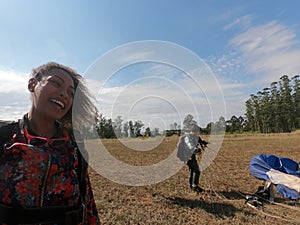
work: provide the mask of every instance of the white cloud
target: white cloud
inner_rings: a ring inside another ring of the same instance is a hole
[[[223,29],[226,31],[233,28],[234,27],[238,26],[239,27],[243,29],[245,29],[249,27],[253,18],[252,17],[251,15],[246,15],[241,17],[240,17],[235,20],[231,23],[226,25]]]
[[[299,43],[294,30],[275,21],[266,24],[251,28],[235,37],[230,41],[230,45],[240,51],[245,62],[245,67],[249,73],[259,74],[255,78],[255,82],[266,85],[274,81],[277,81],[282,75],[286,74],[292,76],[300,73],[300,63],[299,65],[300,53]]]
[[[211,116],[216,116],[217,120],[221,116],[225,116],[224,104],[222,96],[216,96],[221,94],[220,87],[211,75],[205,74],[205,70],[201,69],[196,69],[187,73],[179,72],[175,70],[171,71],[169,68],[165,68],[164,65],[156,65],[149,68],[148,72],[140,70],[139,73],[140,77],[127,77],[128,83],[112,87],[107,83],[107,87],[101,87],[102,89],[98,96],[98,108],[99,112],[104,114],[105,117],[113,119],[120,115],[126,121],[131,120],[135,121],[140,120],[146,124],[150,124],[153,120],[160,121],[160,124],[155,124],[160,130],[169,129],[169,127],[162,127],[175,122],[181,123],[187,114],[192,114],[200,124],[206,126],[208,122],[215,121]],[[152,76],[149,74],[157,74]]]
[[[300,73],[300,51],[296,34],[293,29],[275,21],[265,24],[249,28],[252,17],[248,15],[237,19],[223,28],[227,30],[237,27],[242,28],[242,32],[237,35],[230,40],[227,51],[219,56],[215,56],[208,60],[208,64],[216,75],[216,78],[220,85],[216,84],[213,77],[206,73],[205,68],[194,68],[195,71],[187,71],[191,74],[197,75],[195,79],[196,83],[191,81],[186,74],[169,65],[157,64],[143,70],[140,66],[137,71],[125,69],[121,76],[114,75],[114,81],[123,80],[120,85],[107,86],[103,87],[105,80],[88,80],[90,88],[100,101],[99,110],[108,116],[113,114],[114,118],[120,114],[123,118],[130,117],[135,120],[139,118],[143,121],[150,121],[154,118],[161,118],[167,125],[175,121],[178,117],[178,112],[184,116],[189,113],[194,114],[195,110],[200,114],[199,118],[206,120],[205,122],[211,122],[210,105],[220,105],[220,99],[214,98],[214,94],[223,92],[227,111],[227,115],[243,115],[245,101],[250,95],[253,89],[257,91],[277,80],[284,74],[291,76]],[[4,71],[0,73],[0,87],[1,99],[12,99],[11,103],[2,100],[6,106],[7,113],[0,111],[1,116],[12,114],[17,111],[10,111],[19,98],[27,103],[29,98],[27,94],[25,96],[28,76],[11,72]],[[134,57],[119,63],[131,62],[135,59],[139,60],[148,55],[130,55]],[[215,108],[216,111],[222,111],[222,108]],[[134,76],[126,71],[135,72]],[[11,93],[14,93],[16,97],[12,97]],[[252,86],[251,92],[249,90]]]
[[[245,101],[249,98],[250,94],[255,93],[265,87],[269,87],[273,81],[278,81],[282,75],[286,74],[290,77],[300,73],[300,66],[299,62],[300,56],[299,38],[297,38],[295,30],[291,27],[286,26],[276,21],[273,21],[268,23],[257,26],[252,26],[245,30],[245,25],[239,34],[235,36],[229,41],[228,48],[218,56],[210,57],[207,61],[210,66],[216,75],[223,90],[226,102],[227,115],[234,115],[238,116],[244,114]],[[241,18],[223,28],[226,29],[231,29],[243,22]],[[244,24],[248,26],[248,21],[252,18],[241,17],[245,19]]]
[[[140,120],[153,129],[157,126],[160,130],[169,129],[169,124],[176,122],[179,124],[188,113],[198,117],[197,113],[202,115],[198,118],[208,119],[203,124],[210,122],[209,101],[215,101],[206,98],[205,94],[201,88],[185,73],[171,66],[162,63],[148,64],[147,63],[143,66],[136,64],[137,67],[129,71],[129,75],[124,73],[124,71],[120,71],[113,76],[113,79],[103,79],[103,76],[96,77],[97,79],[85,77],[90,91],[96,98],[98,102],[97,106],[99,113],[103,113],[105,117],[113,119],[121,115],[123,120]],[[17,104],[20,107],[16,108],[17,101],[10,97],[8,103],[2,100],[2,104],[6,106],[4,111],[4,106],[0,112],[1,118],[9,119],[8,115],[17,118],[25,112],[31,104]],[[203,79],[200,86],[208,87],[207,92],[215,93],[212,85],[209,85],[209,79]],[[29,95],[25,95],[23,91],[23,95],[29,103]],[[136,76],[131,74],[132,70],[136,72]]]
[[[0,71],[0,93],[20,93],[24,94],[27,89],[28,75],[20,73],[18,73],[14,71]]]
[[[214,73],[218,82],[223,93],[226,107],[226,115],[224,115],[225,119],[230,119],[231,115],[239,116],[243,116],[245,108],[245,102],[249,95],[249,82],[251,82],[251,77],[248,77],[244,70],[245,66],[241,56],[232,50],[228,52],[224,52],[220,55],[211,57],[207,59],[207,62]]]
[[[29,96],[27,89],[27,84],[29,77],[25,74],[7,70],[2,70],[0,73],[0,97],[1,101],[0,106],[0,120],[15,120],[21,117],[28,109],[29,103],[30,103]]]

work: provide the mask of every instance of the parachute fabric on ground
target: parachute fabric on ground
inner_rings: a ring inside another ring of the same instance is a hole
[[[256,197],[255,195],[248,194],[248,189],[242,190],[243,186],[240,185],[240,181],[238,179],[234,179],[233,174],[225,170],[222,165],[215,161],[213,161],[211,166],[207,168],[207,172],[208,173],[203,173],[203,179],[206,184],[209,188],[205,188],[207,193],[211,193],[219,198],[223,201],[227,201],[231,202],[237,200],[241,198],[245,199],[245,205],[250,206],[247,203],[247,196]],[[277,202],[268,202],[272,207],[263,204],[262,207],[255,207],[249,206],[258,213],[266,217],[273,218],[282,222],[283,225],[286,221],[288,225],[291,223],[300,224],[300,221],[297,216],[296,219],[288,214],[287,213],[281,214],[277,213],[279,208],[275,208],[272,206],[282,207],[288,210],[300,212],[300,207],[297,205],[299,204],[293,205]],[[233,198],[222,193],[217,191],[215,184],[212,183],[217,181],[217,183],[222,182],[223,185],[232,192],[237,195]],[[213,176],[214,173],[208,176],[207,175],[210,171],[214,171],[219,170],[223,172],[222,174],[226,178],[227,182],[219,181],[221,179],[217,176]],[[231,156],[227,155],[222,155],[222,159],[226,161],[230,161],[232,160]],[[213,151],[214,152],[215,150],[209,147],[208,148],[209,152]],[[239,210],[244,210],[243,205]]]
[[[259,154],[250,160],[250,171],[253,176],[259,179],[270,181],[277,185],[277,192],[283,196],[290,199],[294,199],[294,200],[298,199],[298,193],[300,190],[300,172],[298,169],[298,164],[299,163],[287,158],[278,157],[274,155]]]

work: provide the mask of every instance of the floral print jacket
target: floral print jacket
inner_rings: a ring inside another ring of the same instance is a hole
[[[79,162],[79,151],[77,147],[69,143],[59,147],[38,147],[33,145],[27,144],[26,139],[22,133],[19,122],[15,122],[5,126],[0,127],[2,135],[6,129],[8,133],[13,129],[14,136],[7,142],[0,136],[0,205],[19,207],[27,207],[31,208],[47,206],[74,206],[78,205],[80,201]],[[83,224],[96,225],[100,223],[92,191],[88,172],[85,170],[85,195],[82,199],[85,206],[84,217],[85,219]]]

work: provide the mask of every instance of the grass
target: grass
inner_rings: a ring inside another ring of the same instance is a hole
[[[268,224],[279,225],[300,224],[300,206],[297,202],[285,199],[276,193],[275,200],[276,204],[265,203],[262,209],[254,209],[245,204],[245,195],[254,193],[263,182],[251,176],[249,172],[249,162],[252,157],[261,153],[287,157],[300,162],[300,132],[295,132],[290,134],[239,134],[225,135],[221,149],[212,164],[201,173],[200,186],[206,190],[199,195],[191,191],[188,187],[188,167],[184,167],[177,173],[165,181],[147,186],[128,186],[112,182],[98,174],[90,167],[90,174],[99,215],[103,224],[141,224],[192,224],[208,224],[212,225],[225,224],[257,224],[264,225]],[[104,140],[103,142],[112,155],[120,160],[133,165],[150,165],[166,158],[177,144],[178,138],[172,137],[165,139],[157,148],[145,152],[131,150],[116,140]]]

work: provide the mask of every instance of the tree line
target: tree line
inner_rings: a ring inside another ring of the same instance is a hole
[[[227,122],[223,116],[219,117],[219,121],[208,123],[206,127],[200,129],[203,134],[210,134],[213,128],[215,130],[225,131],[228,133],[255,132],[266,133],[271,133],[290,132],[300,128],[300,80],[298,74],[290,79],[287,75],[283,75],[278,82],[272,82],[269,87],[257,92],[257,94],[251,94],[249,99],[245,103],[246,111],[244,116],[237,116],[233,115]],[[193,124],[197,124],[192,115],[188,114],[184,119],[182,125],[176,122],[170,124],[170,129],[160,132],[159,128],[152,129],[148,127],[145,128],[143,123],[141,120],[133,121],[124,121],[119,115],[114,119],[106,118],[101,114],[96,116],[96,126],[92,128],[95,132],[86,131],[84,136],[90,136],[97,134],[97,137],[104,138],[108,138],[141,137],[139,136],[148,137],[163,135],[170,136],[175,134],[179,135],[187,130]]]
[[[99,137],[101,138],[114,139],[114,138],[137,137],[143,136],[147,137],[160,135],[160,133],[159,128],[155,128],[152,130],[148,127],[144,129],[142,134],[142,128],[144,128],[144,124],[141,120],[133,121],[132,120],[128,121],[124,121],[121,116],[117,116],[113,121],[111,118],[106,118],[101,113],[97,118],[96,122],[96,126],[95,128]]]
[[[274,133],[291,132],[300,128],[300,82],[299,75],[294,76],[290,79],[287,75],[282,75],[278,82],[272,82],[269,87],[265,88],[261,91],[258,91],[257,94],[251,94],[249,99],[245,103],[245,112],[244,116],[237,116],[233,115],[229,120],[225,121],[225,119],[222,115],[217,122],[209,122],[206,127],[201,129],[203,134],[210,134],[211,130],[224,130],[228,133],[256,132],[265,133]]]
[[[181,125],[175,122],[170,125],[170,129],[165,130],[160,132],[159,128],[152,129],[149,127],[144,128],[144,124],[141,120],[133,121],[124,121],[121,116],[117,116],[115,119],[107,118],[101,114],[96,116],[96,125],[92,128],[86,128],[82,131],[85,138],[96,138],[107,139],[126,138],[149,137],[153,137],[162,135],[166,136],[179,135],[189,130],[192,124],[198,125],[197,121],[195,121],[193,116],[189,114],[185,117],[182,124],[182,129]],[[215,128],[220,129],[225,126],[225,120],[222,116],[219,121],[215,123],[209,123],[206,128],[201,128],[203,134],[210,134],[211,129]]]
[[[299,75],[294,76],[290,79],[287,75],[283,75],[278,82],[271,83],[270,87],[265,88],[261,91],[257,92],[257,94],[252,94],[246,102],[245,125],[245,129],[248,131],[266,133],[271,133],[290,132],[300,128],[300,86]]]

